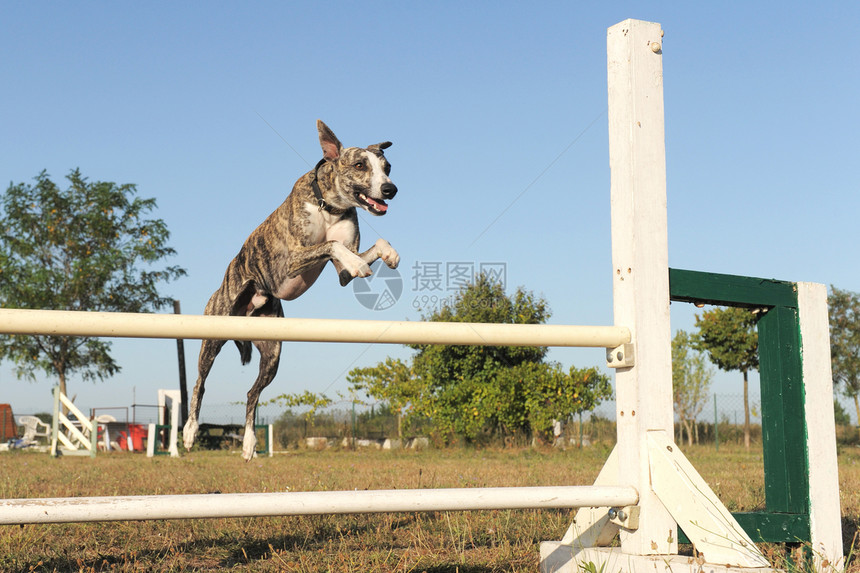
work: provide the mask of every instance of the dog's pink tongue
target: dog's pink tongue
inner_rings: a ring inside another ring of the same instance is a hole
[[[372,198],[366,197],[367,201],[379,212],[386,212],[388,208],[387,204],[378,202]]]

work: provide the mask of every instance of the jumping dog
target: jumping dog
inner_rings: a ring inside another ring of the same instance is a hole
[[[376,216],[385,215],[388,209],[387,201],[395,196],[397,188],[389,177],[390,165],[383,152],[391,143],[385,142],[362,148],[344,148],[331,129],[321,121],[316,121],[323,156],[316,167],[298,179],[287,198],[248,238],[237,255],[229,264],[222,283],[205,306],[205,315],[284,317],[281,300],[294,300],[312,287],[329,260],[333,263],[343,287],[356,277],[365,277],[371,274],[370,264],[381,258],[390,268],[396,268],[400,258],[396,250],[382,237],[367,251],[358,254],[359,230],[356,208],[360,208]],[[247,396],[246,416],[243,443],[243,457],[247,461],[255,455],[254,414],[261,392],[277,374],[281,349],[281,341],[235,341],[243,364],[250,360],[252,343],[260,353],[259,373]],[[227,340],[203,340],[198,361],[198,373],[183,434],[184,447],[190,450],[195,440],[205,381],[216,357]]]

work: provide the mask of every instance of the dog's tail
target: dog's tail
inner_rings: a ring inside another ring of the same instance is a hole
[[[249,341],[234,341],[238,348],[240,353],[240,357],[242,365],[248,364],[250,362],[252,353],[252,343]]]

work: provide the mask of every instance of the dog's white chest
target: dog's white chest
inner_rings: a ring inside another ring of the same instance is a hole
[[[315,205],[305,204],[307,215],[306,223],[303,228],[304,234],[302,243],[305,248],[331,241],[339,243],[338,249],[348,251],[345,245],[351,244],[355,240],[357,229],[353,220],[342,218],[320,210]],[[291,278],[288,278],[281,283],[274,294],[279,298],[285,300],[293,300],[305,292],[314,284],[328,260],[324,260],[319,264],[309,268],[300,274]]]
[[[308,223],[305,229],[306,239],[309,245],[319,244],[328,241],[337,241],[341,243],[348,244],[354,240],[356,235],[356,226],[353,221],[320,210],[317,206],[306,203],[305,208],[308,213]]]

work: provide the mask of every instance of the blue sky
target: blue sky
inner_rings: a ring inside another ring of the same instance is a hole
[[[545,297],[553,310],[552,323],[612,324],[605,29],[629,17],[663,24],[670,263],[672,267],[831,284],[860,292],[860,270],[856,264],[860,134],[860,83],[854,27],[860,20],[860,4],[844,2],[603,3],[591,2],[405,2],[109,3],[9,2],[0,21],[0,179],[3,185],[29,181],[44,168],[58,181],[77,166],[89,179],[137,184],[140,196],[155,197],[179,255],[169,262],[186,267],[189,276],[163,288],[189,313],[200,313],[247,235],[284,200],[294,182],[321,157],[314,121],[321,117],[348,147],[391,140],[392,178],[401,190],[385,218],[361,217],[363,247],[384,236],[400,251],[403,292],[388,310],[368,310],[328,269],[310,292],[284,307],[288,317],[418,320],[416,305],[451,292],[430,290],[417,279],[435,266],[503,265],[509,290],[521,285]],[[156,389],[177,387],[175,342],[119,340],[113,346],[123,371],[110,381],[94,384],[72,378],[69,388],[83,408],[155,402]],[[308,389],[333,395],[346,391],[346,371],[409,352],[398,346],[296,344],[287,344],[278,376],[262,398]],[[206,404],[241,401],[255,376],[256,362],[242,368],[233,347],[225,347],[207,384]],[[51,380],[18,381],[7,363],[0,366],[0,399],[22,413],[49,409]],[[576,366],[602,365],[602,351],[553,349],[551,358]],[[693,308],[673,304],[673,328],[692,329]],[[740,375],[718,374],[716,392],[740,393]],[[193,384],[199,342],[186,341],[188,376]]]

